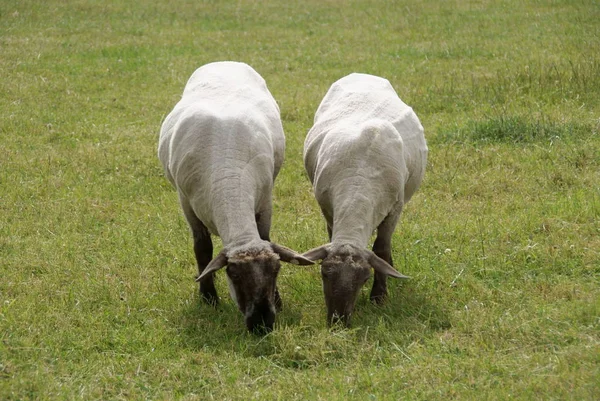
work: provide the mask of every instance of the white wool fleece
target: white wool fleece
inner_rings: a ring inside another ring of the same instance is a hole
[[[272,185],[284,159],[285,139],[278,107],[261,76],[247,64],[235,62],[215,62],[203,66],[196,70],[186,84],[182,98],[164,121],[161,128],[158,153],[167,177],[177,189],[182,206],[189,205],[211,233],[221,237],[225,246],[251,242],[260,243],[254,215],[271,210]]]
[[[314,124],[306,138],[304,146],[304,164],[313,185],[315,196],[329,225],[333,227],[332,243],[349,243],[362,248],[366,247],[373,232],[386,216],[400,212],[417,189],[424,175],[428,150],[424,136],[423,128],[412,109],[402,102],[389,82],[385,79],[371,75],[354,73],[339,80],[333,84],[322,101],[315,115]]]

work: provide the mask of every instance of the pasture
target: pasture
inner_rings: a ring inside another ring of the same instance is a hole
[[[0,400],[264,399],[368,400],[389,399],[538,399],[591,400],[600,399],[600,5],[594,0],[340,1],[242,1],[4,0],[0,3],[0,354]],[[351,329],[328,330],[319,267],[283,265],[278,282],[284,304],[273,332],[263,338],[247,333],[240,313],[228,297],[223,271],[216,276],[222,303],[216,311],[199,301],[192,242],[175,193],[163,175],[156,153],[159,125],[181,95],[186,80],[199,65],[218,60],[244,61],[257,69],[279,104],[287,139],[286,160],[275,184],[272,240],[302,252],[327,242],[326,228],[302,165],[302,145],[319,102],[334,81],[353,71],[385,76],[422,121],[430,152],[424,183],[405,209],[393,239],[395,267],[413,279],[402,282],[389,279],[390,298],[382,308],[369,304],[367,286],[360,295]]]

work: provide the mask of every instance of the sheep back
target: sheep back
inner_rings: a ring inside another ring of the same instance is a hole
[[[187,82],[181,99],[166,118],[161,128],[158,153],[167,177],[177,189],[180,196],[188,200],[197,216],[213,234],[222,235],[217,227],[220,219],[223,226],[231,226],[257,213],[264,207],[270,207],[273,182],[279,171],[284,157],[285,139],[277,105],[262,77],[246,64],[234,62],[218,62],[205,65],[196,70]]]
[[[307,173],[314,187],[315,195],[328,222],[332,226],[334,204],[337,213],[336,220],[342,220],[355,230],[361,228],[367,238],[375,227],[391,212],[402,207],[417,189],[423,177],[427,154],[427,148],[421,123],[412,109],[400,100],[387,79],[365,74],[352,74],[335,82],[328,91],[315,114],[314,123],[306,138],[304,148],[304,161]],[[340,213],[348,215],[340,217]]]

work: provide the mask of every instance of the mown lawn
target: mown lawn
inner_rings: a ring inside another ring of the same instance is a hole
[[[600,5],[593,0],[347,1],[242,1],[4,0],[0,4],[0,394],[0,400],[49,399],[323,399],[600,400]],[[391,283],[389,302],[381,308],[369,304],[367,287],[361,295],[351,330],[328,330],[318,268],[285,265],[278,281],[285,305],[274,332],[262,338],[248,334],[219,273],[220,307],[216,310],[199,302],[191,240],[174,192],[163,176],[155,151],[161,121],[178,100],[187,79],[198,66],[216,60],[245,61],[265,78],[280,107],[287,138],[286,161],[275,187],[272,239],[302,252],[326,242],[326,231],[302,164],[302,144],[318,105],[331,83],[350,72],[365,72],[389,78],[402,99],[416,110],[425,128],[431,152],[425,182],[406,209],[393,240],[396,268],[413,280]]]

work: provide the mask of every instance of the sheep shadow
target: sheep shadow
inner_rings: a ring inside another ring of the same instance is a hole
[[[194,350],[205,349],[235,351],[247,354],[249,344],[260,342],[269,343],[268,335],[262,335],[249,332],[244,323],[244,319],[234,302],[227,297],[221,297],[218,306],[208,305],[197,293],[179,310],[176,322],[178,331],[181,335],[183,346]],[[299,324],[302,314],[298,309],[284,304],[284,310],[276,315],[275,330],[283,326],[294,326]]]
[[[307,309],[301,301],[295,303],[290,299],[284,305],[283,311],[277,315],[274,333],[261,336],[248,332],[244,324],[243,317],[234,302],[223,296],[217,308],[203,302],[197,292],[193,298],[183,306],[179,312],[178,327],[183,347],[196,351],[203,350],[218,354],[222,352],[234,352],[245,357],[271,357],[281,352],[282,343],[290,337],[309,344],[313,336],[324,337],[328,336],[327,330],[336,330],[340,328],[328,328],[326,324],[326,311],[323,295],[317,300],[313,299]],[[368,298],[369,285],[365,285],[359,296],[350,329],[341,329],[357,332],[356,341],[368,333],[370,340],[384,343],[393,340],[396,345],[407,346],[414,340],[414,336],[432,336],[436,333],[451,328],[449,305],[432,293],[433,288],[410,283],[389,283],[390,296],[383,305],[373,305]]]
[[[430,293],[431,289],[411,282],[397,283],[388,283],[389,295],[383,305],[375,305],[369,300],[368,291],[371,287],[365,286],[357,303],[353,320],[353,326],[373,327],[383,323],[392,330],[401,333],[409,333],[416,330],[420,331],[424,330],[434,332],[448,330],[452,326],[449,317],[449,305],[434,294]]]

